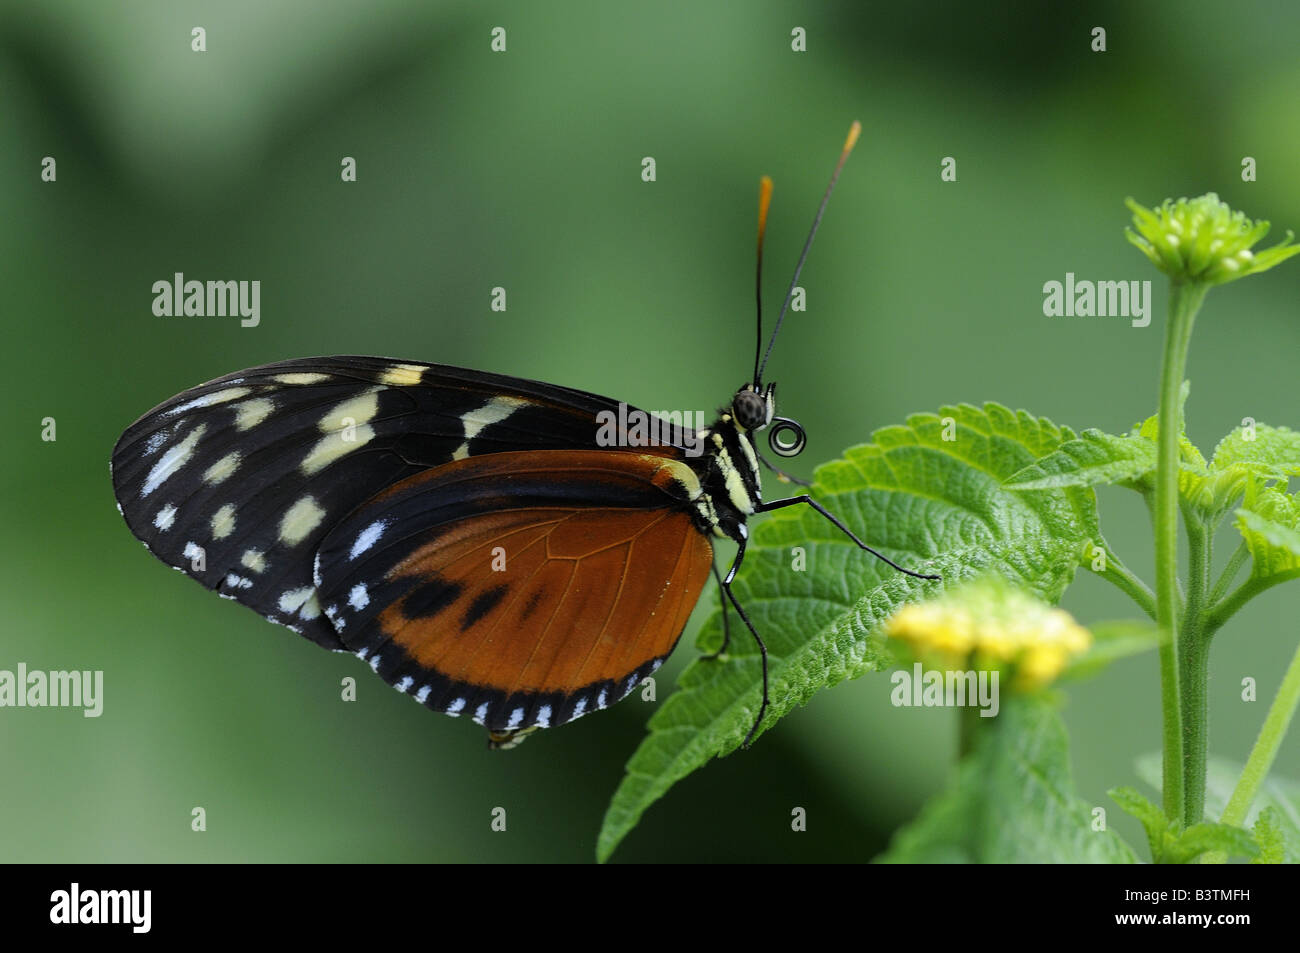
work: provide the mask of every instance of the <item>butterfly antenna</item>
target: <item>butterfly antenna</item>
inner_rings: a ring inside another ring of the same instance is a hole
[[[762,315],[762,290],[761,281],[766,224],[773,186],[771,178],[763,175],[760,182],[759,211],[757,237],[757,259],[755,285],[757,320],[754,384],[756,389],[760,386],[759,362],[763,344]]]
[[[841,171],[861,132],[861,122],[854,121],[849,131],[840,156],[817,212],[810,232],[804,245],[765,354],[755,376],[756,383],[760,380],[785,315],[792,299],[793,293],[832,192],[837,182]]]

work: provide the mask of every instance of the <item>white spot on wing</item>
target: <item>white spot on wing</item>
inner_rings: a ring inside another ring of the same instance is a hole
[[[367,527],[359,533],[349,552],[349,559],[354,560],[373,546],[381,536],[389,524],[384,520],[378,520]]]
[[[481,725],[484,724],[487,716],[489,706],[489,702],[483,702],[476,710],[472,720]]]
[[[380,656],[376,654],[370,658],[369,663],[372,670],[377,673],[379,665],[381,660]]]
[[[518,727],[523,720],[524,710],[521,706],[512,711],[511,715],[505,730],[512,730]]]
[[[465,413],[461,418],[466,440],[471,439],[488,426],[502,421],[520,407],[525,406],[527,402],[517,398],[499,396],[491,399],[483,406]]]
[[[288,614],[293,614],[313,595],[314,589],[310,587],[304,587],[287,591],[282,594],[278,602],[278,607],[281,612]]]
[[[172,435],[170,430],[166,430],[152,433],[147,440],[143,455],[150,456],[155,453],[169,440]]]
[[[235,424],[237,431],[245,431],[259,424],[274,411],[274,402],[270,399],[262,397],[244,401],[237,406]]]
[[[210,523],[213,538],[219,540],[227,537],[234,531],[236,510],[233,504],[226,503],[213,516]]]
[[[329,376],[325,374],[299,372],[276,375],[273,379],[278,383],[290,385],[303,385],[323,382],[329,380]]]
[[[191,409],[207,407],[235,400],[248,394],[250,390],[244,387],[232,387],[200,396],[164,412],[165,416],[175,416]]]
[[[454,700],[448,707],[445,713],[452,716],[458,716],[459,714],[464,708],[466,704],[466,699],[462,697]]]
[[[421,365],[409,364],[398,364],[392,366],[385,371],[381,378],[382,383],[399,386],[409,386],[418,384],[425,368]]]
[[[279,525],[279,539],[286,544],[295,545],[304,539],[320,525],[326,511],[318,505],[312,496],[308,495],[301,498],[286,512]]]
[[[248,549],[243,554],[241,558],[241,564],[246,568],[258,573],[265,571],[266,565],[264,554],[260,551],[252,549]]]
[[[319,422],[318,427],[321,432],[328,434],[339,433],[349,426],[357,426],[369,422],[378,411],[378,389],[374,389],[334,406]]]
[[[585,713],[587,704],[587,698],[584,696],[578,699],[574,707],[572,718],[576,719]]]
[[[370,600],[366,586],[363,584],[358,584],[353,586],[349,594],[349,605],[355,610],[359,611],[365,609],[368,605]]]
[[[504,420],[519,408],[527,405],[527,401],[516,398],[500,396],[491,399],[484,405],[463,414],[461,418],[465,440],[452,455],[455,460],[466,459],[469,455],[469,442],[486,427]]]
[[[253,584],[251,580],[231,573],[226,576],[225,583],[227,588],[236,589],[242,589],[251,588]]]
[[[222,482],[235,472],[239,465],[242,455],[237,451],[233,451],[211,465],[204,473],[203,480],[210,484],[216,484]]]
[[[320,607],[317,595],[314,591],[309,598],[304,602],[298,614],[301,619],[308,621],[318,618],[320,614]]]
[[[197,443],[206,429],[206,424],[200,424],[191,431],[181,443],[168,449],[149,472],[141,492],[141,496],[147,496],[178,471],[192,458]]]
[[[415,696],[416,700],[421,704],[425,703],[431,691],[431,686],[425,685],[419,689]]]
[[[359,424],[351,434],[355,439],[345,440],[343,432],[329,433],[318,441],[301,463],[300,468],[305,475],[313,475],[337,460],[367,444],[376,436],[370,424]]]
[[[404,676],[394,687],[400,692],[405,693],[408,691],[413,683],[413,678],[410,676]]]
[[[174,505],[168,503],[158,511],[154,519],[153,524],[158,530],[163,531],[170,529],[174,522],[175,516],[177,511]]]
[[[551,708],[549,705],[543,705],[538,711],[536,721],[537,727],[546,728],[550,726]]]

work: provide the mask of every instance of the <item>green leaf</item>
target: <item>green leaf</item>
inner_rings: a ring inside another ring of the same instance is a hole
[[[1256,423],[1249,428],[1239,427],[1221,440],[1209,465],[1199,451],[1184,435],[1180,435],[1179,492],[1185,506],[1190,506],[1212,525],[1217,524],[1245,492],[1249,481],[1280,480],[1300,476],[1300,432]],[[1118,436],[1091,429],[1007,479],[1007,489],[1026,491],[1075,486],[1118,485],[1148,493],[1156,466],[1158,418],[1152,415],[1130,434]],[[1189,387],[1185,381],[1181,397],[1185,402]]]
[[[1084,431],[1079,438],[1066,442],[1057,450],[1010,477],[1007,482],[1008,488],[1021,491],[1073,486],[1118,485],[1144,492],[1150,491],[1157,461],[1158,415],[1153,415],[1135,427],[1132,433],[1119,436],[1092,429]],[[1184,434],[1180,435],[1180,482],[1188,491],[1195,486],[1197,478],[1205,476],[1206,468],[1203,456]],[[1180,411],[1188,397],[1191,383],[1184,380],[1180,393]]]
[[[1165,846],[1163,861],[1168,863],[1183,864],[1190,863],[1209,851],[1222,852],[1230,857],[1256,857],[1259,853],[1259,847],[1250,832],[1243,829],[1215,822],[1204,822],[1192,826]]]
[[[1216,525],[1248,490],[1267,480],[1284,480],[1300,474],[1300,433],[1256,423],[1252,428],[1237,428],[1221,440],[1207,469],[1194,478],[1185,473],[1180,476],[1180,491],[1187,502],[1194,506],[1211,525]]]
[[[1147,835],[1149,847],[1151,851],[1153,862],[1159,862],[1163,855],[1166,836],[1169,829],[1169,821],[1160,808],[1133,788],[1123,786],[1109,790],[1108,794],[1124,811],[1140,821]]]
[[[1000,714],[983,726],[974,751],[959,765],[953,786],[930,802],[916,820],[896,833],[889,849],[877,860],[889,863],[1136,863],[1132,850],[1113,831],[1093,829],[1093,807],[1076,796],[1070,774],[1067,735],[1058,713],[1042,695],[1012,697],[1003,706]]]
[[[844,458],[818,467],[812,494],[867,542],[907,568],[942,574],[943,582],[923,583],[897,573],[862,551],[808,506],[777,511],[756,524],[734,590],[770,649],[770,703],[760,733],[823,688],[886,667],[890,660],[877,629],[899,605],[992,570],[1054,604],[1073,577],[1087,541],[1099,536],[1094,492],[1074,487],[1029,495],[1009,492],[1002,485],[1005,478],[1075,437],[1074,432],[1025,413],[987,403],[983,408],[961,405],[910,417],[905,425],[878,430],[873,443],[849,449]],[[650,720],[648,734],[627,765],[627,773],[608,808],[598,842],[598,858],[605,860],[646,810],[674,784],[713,758],[738,748],[758,712],[761,687],[759,658],[750,638],[733,613],[730,655],[718,660],[697,660],[682,673],[677,688]],[[721,644],[720,612],[703,627],[699,642],[706,650]],[[794,569],[795,546],[803,551],[808,571]]]
[[[1259,854],[1251,862],[1255,864],[1280,864],[1286,861],[1286,848],[1281,819],[1277,810],[1271,806],[1259,812],[1258,819],[1253,829],[1254,839],[1259,848]]]
[[[1245,540],[1252,559],[1252,575],[1260,579],[1300,569],[1300,495],[1288,495],[1272,487],[1251,485],[1247,487],[1244,506],[1237,511],[1236,525]]]
[[[1013,490],[1035,490],[1073,486],[1091,486],[1099,484],[1114,484],[1136,486],[1156,467],[1156,443],[1138,436],[1116,436],[1094,429],[1088,429],[1079,438],[1063,444],[1061,448],[1013,475],[1006,486]]]
[[[1266,479],[1280,480],[1300,476],[1300,433],[1281,427],[1275,427],[1256,423],[1253,428],[1239,427],[1224,437],[1216,448],[1210,465],[1212,470],[1225,471],[1235,467],[1240,467]],[[1253,439],[1248,439],[1253,431]]]
[[[1300,863],[1300,781],[1270,775],[1261,785],[1245,821],[1247,825],[1253,824],[1265,810],[1273,809],[1282,835],[1286,863]],[[1212,756],[1207,760],[1207,779],[1205,803],[1206,816],[1220,819],[1244,769],[1244,764]],[[1158,791],[1161,784],[1161,756],[1158,751],[1138,757],[1136,767],[1138,776]]]
[[[1231,856],[1254,857],[1260,851],[1256,841],[1247,831],[1228,825],[1211,822],[1196,824],[1184,831],[1172,826],[1162,810],[1155,804],[1131,787],[1121,787],[1110,790],[1109,794],[1125,811],[1139,820],[1146,831],[1154,863],[1188,864],[1208,851],[1220,851]]]
[[[1061,678],[1083,678],[1095,675],[1114,661],[1155,649],[1160,641],[1160,629],[1152,622],[1145,620],[1122,620],[1095,623],[1087,626],[1094,639],[1092,647],[1069,666]]]

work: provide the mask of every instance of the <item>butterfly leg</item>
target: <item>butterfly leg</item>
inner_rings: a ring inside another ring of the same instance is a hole
[[[893,568],[913,578],[932,580],[942,579],[942,576],[922,574],[903,568],[867,545],[850,530],[837,518],[807,494],[780,500],[765,502],[758,505],[756,512],[767,512],[799,504],[808,504],[851,539],[857,546],[873,555]]]
[[[742,563],[746,547],[746,541],[742,539],[733,562],[725,578],[720,583],[721,588],[738,613],[741,619],[749,630],[759,648],[762,671],[762,699],[759,712],[743,742],[741,747],[748,748],[765,714],[769,702],[768,655],[765,644],[732,591],[731,585]]]
[[[714,652],[700,656],[706,660],[715,660],[726,651],[729,645],[730,635],[729,617],[727,600],[723,599],[721,603],[722,609],[722,621],[724,633],[724,637],[721,647]],[[723,584],[723,579],[715,561],[712,566],[712,571],[721,592]]]
[[[800,486],[809,487],[813,484],[810,482],[794,476],[776,467],[772,464],[755,448],[755,453],[759,461],[768,469],[774,473],[779,481],[785,483],[793,483]]]

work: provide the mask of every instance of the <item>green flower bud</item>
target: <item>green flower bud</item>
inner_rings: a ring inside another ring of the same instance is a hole
[[[1213,192],[1194,199],[1167,200],[1156,209],[1149,209],[1128,198],[1126,204],[1134,214],[1133,223],[1138,232],[1125,228],[1126,237],[1160,269],[1173,279],[1209,285],[1220,284],[1263,271],[1300,252],[1300,246],[1290,244],[1294,236],[1290,231],[1282,243],[1257,253],[1250,249],[1268,233],[1270,225],[1266,221],[1253,222],[1241,212],[1235,212]]]

